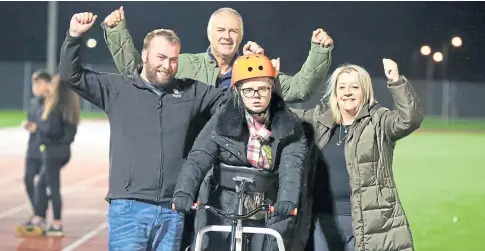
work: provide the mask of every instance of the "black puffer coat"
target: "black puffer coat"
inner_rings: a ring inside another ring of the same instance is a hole
[[[238,98],[230,95],[229,99],[219,112],[215,114],[199,135],[183,167],[174,193],[183,192],[188,194],[195,198],[203,204],[207,204],[222,208],[227,212],[236,212],[237,206],[235,193],[218,185],[216,179],[221,164],[250,167],[251,166],[246,156],[249,133],[247,126],[243,107],[233,100]],[[271,204],[280,201],[290,201],[300,206],[301,192],[304,183],[304,164],[307,152],[307,143],[300,121],[279,96],[273,94],[270,106],[270,129],[272,133],[272,154],[274,170],[278,172],[278,182],[275,188],[275,193],[264,194]],[[285,240],[286,249],[291,250],[297,230],[294,226],[299,221],[298,216],[277,222],[267,221],[267,226],[280,232]],[[199,210],[196,215],[195,222],[195,232],[208,225],[219,224],[229,224],[230,222],[221,222],[204,210]],[[272,241],[265,241],[264,250],[275,250],[276,242]],[[213,166],[214,175],[206,175]]]

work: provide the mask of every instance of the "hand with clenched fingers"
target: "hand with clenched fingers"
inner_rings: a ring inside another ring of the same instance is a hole
[[[255,54],[263,54],[264,56],[264,49],[259,45],[255,42],[251,41],[248,41],[243,47],[243,53],[244,55]]]
[[[383,58],[383,65],[386,77],[387,77],[389,81],[394,82],[396,82],[398,79],[399,81],[399,74],[398,67],[397,63],[390,59]]]
[[[69,32],[72,37],[79,37],[90,29],[91,29],[95,22],[96,22],[97,16],[90,12],[83,12],[85,13],[80,13],[74,14],[72,18],[71,17]]]
[[[112,28],[116,27],[121,21],[125,20],[125,16],[123,6],[120,7],[120,8],[116,10],[111,13],[105,18],[103,22],[107,27]]]
[[[332,45],[333,45],[333,40],[323,29],[319,28],[314,31],[313,32],[311,41],[314,43],[321,45],[319,46],[328,47]]]

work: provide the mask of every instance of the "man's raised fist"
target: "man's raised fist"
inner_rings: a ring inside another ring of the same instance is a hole
[[[69,32],[72,37],[78,37],[85,33],[86,32],[92,27],[95,22],[97,18],[97,16],[90,12],[83,12],[85,13],[80,13],[74,14],[70,22],[70,25]]]

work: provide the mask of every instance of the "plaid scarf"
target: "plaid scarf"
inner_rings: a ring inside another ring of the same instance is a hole
[[[269,170],[272,165],[271,146],[269,145],[269,141],[271,133],[263,124],[268,121],[268,113],[266,114],[266,118],[261,122],[256,121],[253,116],[246,112],[245,113],[250,134],[248,145],[247,158],[251,165],[259,169],[265,169]]]

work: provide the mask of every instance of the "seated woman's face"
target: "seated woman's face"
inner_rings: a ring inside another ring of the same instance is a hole
[[[339,108],[345,110],[347,113],[355,115],[362,101],[362,91],[360,85],[357,80],[354,76],[348,73],[343,73],[338,76],[336,86],[336,95]]]
[[[241,84],[240,89],[240,94],[244,103],[246,108],[256,113],[264,111],[268,106],[271,100],[272,82],[269,78],[262,77],[256,78],[246,80]]]

